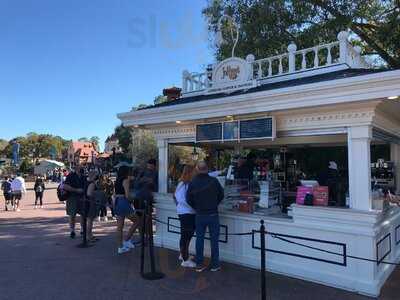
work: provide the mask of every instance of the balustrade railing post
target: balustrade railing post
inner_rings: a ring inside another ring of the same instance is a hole
[[[297,48],[296,44],[292,42],[293,43],[289,44],[287,49],[288,51],[288,67],[289,73],[295,72],[295,52],[297,49]]]
[[[348,51],[348,41],[349,33],[346,31],[342,31],[338,34],[339,46],[340,55],[339,59],[340,63],[347,63]]]
[[[267,299],[266,294],[266,247],[265,234],[265,230],[264,219],[259,222],[261,223],[260,230],[260,241],[261,261],[261,300],[265,300]]]

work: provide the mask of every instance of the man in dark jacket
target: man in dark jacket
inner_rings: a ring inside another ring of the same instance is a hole
[[[211,263],[210,270],[214,272],[220,270],[219,253],[219,238],[220,230],[218,210],[218,206],[224,197],[224,191],[217,179],[208,175],[208,168],[206,162],[199,162],[197,166],[198,175],[191,182],[188,187],[187,194],[187,203],[196,210],[196,257],[197,271],[200,272],[206,269],[203,265],[204,257],[204,238],[207,226],[209,230],[211,246]]]

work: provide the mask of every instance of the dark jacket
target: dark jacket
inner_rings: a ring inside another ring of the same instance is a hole
[[[45,185],[42,179],[38,179],[35,181],[34,190],[37,193],[43,193],[45,189]]]
[[[218,206],[224,197],[224,193],[223,189],[217,179],[206,174],[198,174],[192,181],[188,186],[187,197],[187,202],[192,208],[196,210],[196,214],[203,215],[209,215],[218,213]]]

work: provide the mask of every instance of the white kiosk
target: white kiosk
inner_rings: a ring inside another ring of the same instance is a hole
[[[193,144],[196,140],[196,128],[202,124],[223,123],[228,120],[240,121],[272,117],[274,121],[271,130],[273,137],[264,138],[256,135],[255,139],[236,137],[229,141],[214,140],[211,133],[210,143],[229,143],[234,147],[253,145],[265,147],[284,145],[318,145],[341,144],[348,147],[348,162],[349,207],[345,208],[292,205],[290,215],[267,212],[263,214],[242,213],[221,207],[221,232],[246,232],[259,229],[259,220],[264,219],[267,231],[279,234],[290,240],[344,255],[340,256],[305,248],[276,239],[269,235],[267,239],[267,267],[269,271],[291,276],[373,296],[379,295],[382,286],[395,267],[382,261],[400,262],[400,208],[383,204],[382,199],[374,199],[371,187],[371,143],[384,142],[390,145],[391,160],[397,165],[395,177],[398,192],[400,192],[400,80],[400,70],[370,70],[360,55],[360,49],[350,46],[347,32],[340,32],[337,41],[307,49],[297,50],[294,44],[288,45],[288,52],[277,56],[254,60],[253,54],[244,59],[233,57],[214,65],[204,73],[183,72],[182,95],[179,99],[139,110],[118,114],[124,125],[152,131],[157,140],[159,155],[159,192],[156,196],[157,218],[172,225],[179,225],[172,195],[168,193],[168,144]],[[260,268],[260,253],[256,248],[259,242],[257,237],[254,245],[250,236],[222,236],[220,248],[222,260],[254,268]],[[173,227],[157,223],[156,245],[172,249],[179,249],[179,236]],[[348,255],[376,259],[377,263],[351,259]]]

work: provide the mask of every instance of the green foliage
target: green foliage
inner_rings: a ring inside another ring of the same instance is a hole
[[[131,131],[129,127],[125,127],[122,125],[120,125],[115,128],[115,134],[118,140],[118,143],[124,153],[129,153],[130,149],[130,145],[132,144],[132,140]]]
[[[209,31],[213,33],[217,32],[217,23],[220,16],[225,13],[233,17],[240,27],[240,36],[235,55],[243,58],[248,54],[252,53],[258,58],[279,54],[287,51],[286,47],[291,41],[295,42],[299,49],[311,47],[321,43],[330,42],[336,40],[337,33],[348,28],[353,32],[352,40],[363,48],[363,54],[372,55],[372,58],[380,57],[377,62],[382,64],[382,60],[386,62],[387,66],[400,69],[400,5],[398,0],[309,0],[305,1],[295,0],[288,1],[284,0],[215,0],[209,2],[208,7],[203,12],[208,22]],[[216,57],[220,60],[231,56],[232,40],[226,44],[214,48]]]
[[[51,150],[53,146],[56,151],[56,158],[61,159],[64,152],[68,147],[69,142],[61,137],[48,134],[29,133],[24,137],[18,137],[12,140],[17,141],[20,145],[20,156],[21,160],[27,159],[31,160],[35,160],[39,158],[51,158]],[[0,148],[0,154],[5,156],[8,158],[12,158],[12,147],[9,141],[2,151]]]
[[[8,144],[8,141],[4,140],[5,139],[0,139],[0,153],[3,151]]]
[[[155,105],[160,104],[166,102],[167,102],[167,97],[163,95],[158,95],[160,96],[155,97],[154,102]]]
[[[32,162],[31,161],[27,159],[23,159],[21,163],[19,171],[25,174],[29,173],[29,174],[33,173],[34,166]]]

